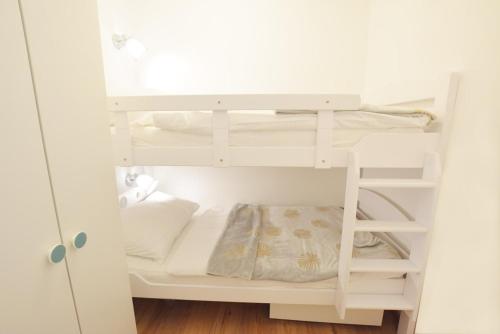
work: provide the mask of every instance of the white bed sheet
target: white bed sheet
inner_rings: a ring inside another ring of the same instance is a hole
[[[314,146],[316,141],[316,115],[294,115],[230,114],[230,123],[229,142],[230,146]],[[333,135],[332,146],[339,147],[346,147],[354,145],[365,135],[378,132],[399,132],[408,133],[423,132],[428,125],[432,118],[427,113],[399,114],[392,114],[376,112],[356,111],[349,112],[337,112],[331,125]],[[187,120],[182,119],[184,114],[175,113],[171,115],[170,125],[163,128],[156,127],[152,116],[147,116],[139,121],[132,122],[131,131],[133,145],[144,147],[159,146],[212,146],[211,125],[211,119],[209,114],[198,113],[201,117],[186,116]]]
[[[280,287],[323,288],[332,288],[336,286],[337,278],[333,278],[321,281],[304,283],[258,280],[248,280],[213,276],[205,274],[210,256],[220,236],[224,230],[228,213],[218,209],[209,209],[201,214],[195,215],[176,241],[172,249],[164,262],[158,262],[153,260],[132,256],[126,256],[130,273],[134,273],[153,283],[174,284],[216,285],[256,287],[269,287],[273,286]],[[400,278],[400,274],[386,273],[355,273],[351,275],[351,280]]]

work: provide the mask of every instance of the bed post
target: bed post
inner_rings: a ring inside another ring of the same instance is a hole
[[[441,158],[441,163],[444,164],[447,146],[449,139],[451,126],[452,126],[454,110],[458,91],[460,75],[456,72],[450,72],[446,79],[442,85],[440,95],[436,96],[435,107],[441,114],[443,119],[443,123],[441,131],[439,147],[439,151]]]

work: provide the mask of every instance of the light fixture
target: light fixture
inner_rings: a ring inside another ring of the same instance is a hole
[[[137,186],[137,182],[136,181],[139,175],[138,173],[127,173],[125,177],[125,184],[130,187],[135,187]]]
[[[115,48],[119,50],[125,48],[132,58],[136,59],[140,59],[144,53],[145,53],[146,49],[142,43],[136,39],[131,37],[124,34],[116,34],[116,33],[112,35],[112,41]]]
[[[150,176],[145,174],[141,174],[134,172],[132,173],[127,173],[125,177],[125,184],[129,187],[134,188],[138,187],[142,189],[147,192],[149,192],[153,189],[157,189],[156,188],[159,182]]]

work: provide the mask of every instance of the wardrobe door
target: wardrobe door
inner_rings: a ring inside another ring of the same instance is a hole
[[[49,249],[61,242],[44,153],[24,36],[19,8],[17,0],[1,0],[0,5],[0,40],[1,50],[0,73],[0,173],[2,177],[2,190],[0,201],[0,261],[1,265],[0,282],[0,333],[19,334],[35,333],[46,334],[63,333],[73,334],[80,333],[65,260],[53,264],[49,262]]]
[[[60,0],[20,0],[37,96],[41,123],[54,195],[62,236],[68,248],[67,261],[82,332],[86,334],[124,334],[136,332],[121,229],[117,196],[115,186],[108,118],[105,106],[105,90],[100,47],[97,5],[95,0],[76,1]],[[87,241],[78,248],[71,245],[72,241],[81,231],[87,235]]]

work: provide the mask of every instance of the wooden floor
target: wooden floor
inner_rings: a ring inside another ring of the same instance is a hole
[[[397,320],[396,314],[386,311],[382,327],[343,325],[271,319],[268,318],[269,306],[265,304],[227,303],[213,302],[171,300],[141,299],[135,298],[134,306],[138,330],[138,334],[161,334],[172,333],[179,334],[183,333],[190,334],[215,333],[242,334],[248,333],[279,334],[307,333],[312,334],[318,333],[343,334],[396,334]]]

